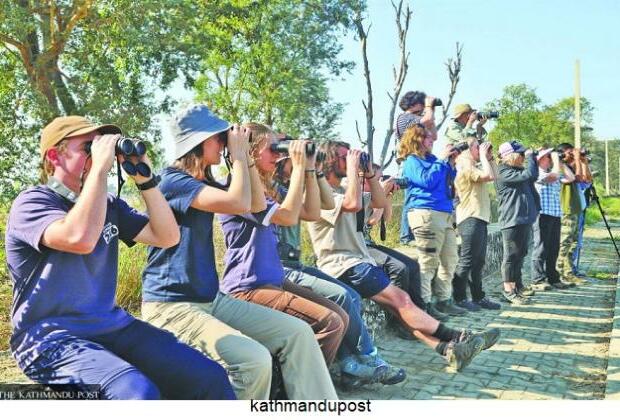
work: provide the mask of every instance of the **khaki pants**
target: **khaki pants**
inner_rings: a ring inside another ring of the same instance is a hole
[[[226,368],[238,399],[268,399],[271,383],[271,353],[281,362],[284,385],[290,399],[338,399],[319,347],[312,331],[303,321],[258,305],[242,301],[220,293],[213,303],[173,302],[143,302],[142,307],[142,318],[157,327],[170,331],[182,341],[199,350]]]
[[[333,362],[348,326],[348,316],[339,306],[303,287],[297,285],[289,281],[285,281],[282,289],[270,286],[239,292],[233,294],[236,298],[262,305],[282,312],[307,322],[313,330],[328,366]]]
[[[458,259],[456,233],[453,226],[454,218],[452,214],[425,209],[413,209],[408,212],[409,224],[414,234],[421,274],[421,295],[426,304],[430,302],[433,295],[440,301],[450,299],[452,295],[452,282]]]

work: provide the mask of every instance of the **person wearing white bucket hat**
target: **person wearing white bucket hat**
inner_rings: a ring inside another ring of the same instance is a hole
[[[204,105],[192,105],[179,113],[172,121],[171,128],[175,143],[174,164],[163,170],[160,187],[181,227],[181,239],[179,245],[171,249],[149,248],[147,265],[143,273],[143,297],[142,312],[144,319],[156,326],[169,330],[181,340],[197,348],[226,367],[238,399],[266,399],[270,397],[272,377],[272,355],[280,363],[285,391],[290,399],[337,399],[336,394],[318,344],[310,327],[301,320],[271,309],[236,299],[220,291],[213,242],[213,214],[240,214],[264,210],[266,206],[263,194],[253,194],[251,186],[261,182],[248,153],[249,130],[230,124],[217,116]],[[231,184],[227,189],[216,183],[211,173],[211,167],[220,163],[223,147],[229,150],[231,165]]]

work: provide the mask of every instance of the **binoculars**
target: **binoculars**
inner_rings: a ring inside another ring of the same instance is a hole
[[[271,151],[278,153],[288,153],[290,145],[291,140],[284,140],[279,142],[270,144]],[[316,149],[316,145],[313,143],[306,143],[305,147],[305,151],[307,156],[311,156],[315,153]]]
[[[453,146],[453,151],[454,149],[457,153],[461,153],[464,151],[469,149],[469,146],[467,142],[462,142]]]
[[[139,162],[136,164],[132,163],[128,158],[134,156],[139,157],[144,155],[147,151],[146,144],[140,140],[126,137],[122,137],[117,140],[115,147],[115,155],[122,155],[125,159],[121,165],[124,171],[131,176],[138,174],[145,177],[149,177],[151,174],[151,169],[145,162]],[[91,154],[92,141],[85,144],[85,150],[87,154]]]
[[[498,111],[490,111],[486,112],[478,112],[476,113],[478,121],[484,118],[489,119],[495,119],[499,118],[499,114],[500,115]]]

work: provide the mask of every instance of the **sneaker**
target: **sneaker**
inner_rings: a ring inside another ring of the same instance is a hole
[[[480,307],[480,308],[492,310],[497,310],[501,309],[501,305],[498,303],[491,300],[486,297],[483,298],[477,301],[473,302]]]
[[[571,283],[570,285],[567,283],[560,281],[554,283],[550,283],[550,286],[554,289],[562,290],[567,289],[574,286],[575,285]]]
[[[470,336],[467,340],[458,343],[450,342],[445,356],[450,366],[458,372],[462,371],[465,367],[469,365],[475,356],[481,352],[484,345],[484,339],[479,336]]]
[[[571,273],[567,273],[569,274],[562,275],[562,281],[566,282],[567,283],[571,283],[576,285],[580,285],[585,283],[585,280],[576,276]]]
[[[518,305],[525,304],[529,303],[529,300],[527,298],[520,295],[514,291],[510,292],[502,291],[502,297],[509,303]]]
[[[380,382],[379,381],[384,374],[388,367],[382,365],[372,366],[366,365],[368,364],[358,362],[354,356],[349,356],[340,361],[341,373],[341,382],[345,381],[344,386],[356,386]]]
[[[454,305],[449,298],[448,300],[440,301],[435,304],[437,310],[448,315],[455,316],[466,314],[467,310]]]
[[[500,338],[501,332],[498,328],[491,328],[485,330],[481,332],[475,332],[471,330],[464,330],[461,336],[460,342],[464,341],[473,336],[479,336],[483,338],[484,343],[482,349],[485,350],[493,346]]]
[[[381,373],[378,379],[379,382],[385,385],[393,385],[401,382],[406,379],[406,373],[404,369],[395,367],[386,362],[377,355],[362,355],[358,356],[361,362],[372,368],[378,369],[380,368],[384,368]]]
[[[535,291],[547,291],[552,290],[552,286],[546,281],[541,281],[543,282],[533,283],[530,285],[531,289]]]
[[[532,286],[528,285],[522,287],[517,290],[517,294],[521,295],[523,297],[528,297],[533,296],[535,295],[535,291],[533,290]]]
[[[461,301],[455,302],[455,305],[459,307],[467,310],[471,312],[475,312],[480,311],[481,307],[472,301],[468,300],[465,300]]]
[[[426,307],[426,311],[430,316],[439,321],[446,321],[450,318],[449,317],[448,315],[441,312],[436,309],[435,305],[429,302]]]

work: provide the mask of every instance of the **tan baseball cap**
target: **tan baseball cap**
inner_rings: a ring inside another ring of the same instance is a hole
[[[40,145],[40,153],[42,160],[46,152],[65,138],[90,133],[97,130],[101,134],[122,134],[121,128],[111,124],[97,125],[86,118],[81,116],[67,116],[63,117],[57,117],[42,130]]]
[[[453,116],[454,120],[455,119],[459,117],[463,114],[469,112],[473,110],[471,106],[468,104],[459,104],[454,107]]]

